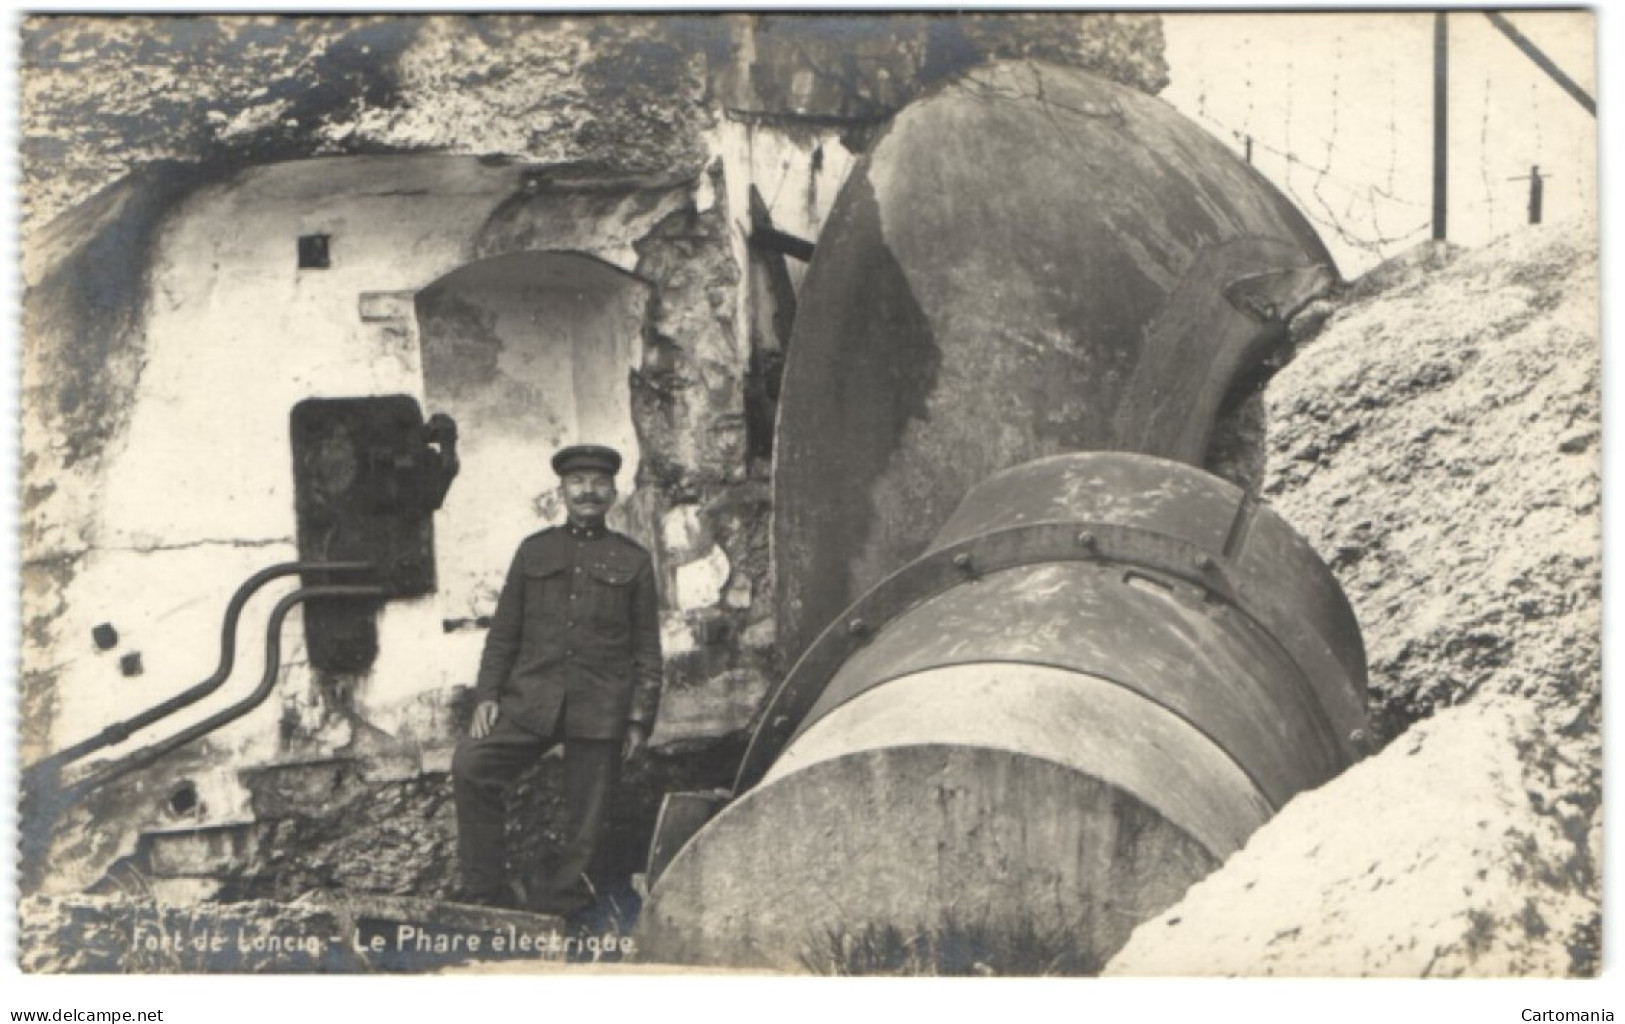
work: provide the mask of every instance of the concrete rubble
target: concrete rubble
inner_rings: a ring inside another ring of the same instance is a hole
[[[1267,389],[1269,458],[1263,492],[1327,557],[1361,618],[1370,661],[1377,753],[1325,787],[1294,800],[1235,856],[1159,917],[1143,924],[1105,970],[1109,974],[1472,976],[1592,974],[1599,970],[1601,844],[1599,404],[1597,252],[1591,224],[1534,227],[1473,251],[1425,246],[1371,271],[1342,297],[1305,314],[1320,327]]]

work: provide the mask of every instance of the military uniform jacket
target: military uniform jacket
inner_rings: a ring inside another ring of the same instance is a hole
[[[545,529],[522,542],[507,575],[483,650],[475,698],[500,702],[500,715],[542,736],[551,735],[563,708],[565,736],[587,739],[620,739],[629,721],[651,727],[657,711],[662,677],[657,595],[651,555],[631,539],[602,527],[584,528],[569,525]]]

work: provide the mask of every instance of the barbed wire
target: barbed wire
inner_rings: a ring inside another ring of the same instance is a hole
[[[1345,245],[1380,256],[1387,256],[1397,247],[1413,241],[1428,230],[1430,217],[1399,234],[1386,234],[1379,220],[1379,208],[1396,205],[1431,211],[1431,204],[1412,200],[1368,182],[1353,182],[1331,173],[1330,165],[1315,165],[1290,152],[1233,127],[1210,114],[1205,119],[1243,145],[1250,137],[1254,151],[1278,158],[1287,168],[1298,167],[1315,175],[1316,183],[1306,197],[1287,174],[1281,186],[1302,212],[1316,225],[1334,233]],[[1319,190],[1328,183],[1335,186],[1349,198],[1343,214],[1339,214]],[[1349,224],[1359,216],[1350,212],[1357,203],[1364,203],[1371,228],[1370,236]]]
[[[1334,42],[1334,54],[1331,84],[1331,102],[1332,116],[1329,134],[1324,138],[1325,152],[1322,165],[1311,187],[1312,194],[1333,221],[1341,225],[1344,221],[1332,212],[1321,190],[1328,176],[1331,162],[1335,148],[1335,139],[1338,133],[1338,120],[1340,111],[1339,92],[1342,57],[1342,36],[1337,36]],[[1350,193],[1350,202],[1345,208],[1345,215],[1353,210],[1353,199]],[[1292,78],[1292,66],[1289,61],[1289,78]]]
[[[1251,135],[1254,110],[1254,92],[1251,69],[1253,63],[1249,60],[1244,64],[1247,69],[1244,81],[1246,101],[1247,105],[1244,116],[1243,127]],[[1252,47],[1252,40],[1250,36],[1244,36],[1242,43],[1242,52],[1250,55]]]
[[[1534,151],[1538,153],[1542,150],[1541,127],[1542,119],[1539,115],[1539,95],[1537,89],[1538,83],[1532,80],[1529,86],[1531,114],[1531,119],[1534,129]]]
[[[1388,55],[1386,119],[1387,159],[1362,159],[1361,148],[1345,144],[1342,114],[1346,41],[1338,34],[1329,71],[1330,118],[1322,132],[1305,127],[1299,109],[1295,58],[1288,54],[1283,71],[1287,85],[1275,103],[1260,103],[1255,86],[1251,38],[1241,41],[1244,106],[1239,127],[1220,115],[1209,101],[1205,78],[1197,108],[1198,119],[1233,139],[1242,150],[1279,165],[1276,182],[1311,222],[1351,249],[1383,257],[1426,236],[1431,224],[1432,203],[1406,195],[1398,183],[1399,151],[1427,143],[1400,125],[1396,65],[1392,51]],[[1279,144],[1260,136],[1258,126],[1266,121],[1276,121]],[[1395,213],[1413,210],[1413,221],[1397,229],[1390,227]]]
[[[1293,99],[1296,94],[1295,88],[1289,88],[1285,90],[1286,103],[1284,113],[1284,136],[1283,147],[1289,154],[1296,151],[1292,134],[1293,122]],[[1285,172],[1285,187],[1289,194],[1296,195],[1291,178],[1293,166],[1303,161],[1292,160],[1287,162]],[[1290,54],[1286,63],[1287,81],[1295,83],[1295,74]]]
[[[1286,48],[1243,36],[1231,37],[1223,65],[1208,61],[1180,109],[1267,175],[1333,247],[1360,261],[1366,253],[1384,257],[1429,236],[1434,202],[1429,164],[1437,142],[1426,99],[1425,55],[1409,46],[1385,46],[1380,57],[1364,36],[1332,30],[1306,48]],[[1532,69],[1467,61],[1454,69],[1451,83],[1450,204],[1455,237],[1471,241],[1523,226],[1526,193],[1543,184],[1548,215],[1569,216],[1594,200],[1599,183],[1583,137],[1553,104],[1552,84]],[[1531,183],[1532,166],[1539,166],[1539,183]]]
[[[1492,78],[1487,75],[1485,81],[1480,127],[1480,153],[1488,153],[1488,135],[1490,116],[1490,98]],[[1480,176],[1484,191],[1484,200],[1487,207],[1490,222],[1494,225],[1496,216],[1495,205],[1494,188],[1491,183],[1489,173],[1489,161],[1482,158],[1479,162]]]
[[[1386,179],[1387,190],[1391,193],[1396,190],[1395,177],[1398,160],[1397,80],[1397,69],[1395,65],[1393,48],[1388,49],[1388,120],[1389,158]]]

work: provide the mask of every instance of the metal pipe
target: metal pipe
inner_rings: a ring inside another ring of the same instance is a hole
[[[210,695],[227,680],[234,664],[236,632],[241,614],[249,599],[269,581],[296,574],[321,571],[341,573],[365,572],[374,568],[369,562],[321,562],[295,561],[273,565],[253,574],[236,590],[228,603],[221,630],[220,656],[215,671],[201,682],[127,719],[108,726],[99,733],[47,756],[24,770],[29,777],[41,777],[59,772],[66,765],[94,751],[123,742],[132,734]]]
[[[385,589],[378,586],[319,585],[301,588],[286,595],[274,607],[267,626],[265,667],[258,685],[243,699],[161,741],[134,753],[61,790],[61,802],[58,809],[70,805],[87,792],[123,775],[151,764],[171,752],[241,717],[258,706],[273,691],[280,664],[281,647],[280,636],[284,620],[293,607],[312,598],[377,598],[384,595]]]

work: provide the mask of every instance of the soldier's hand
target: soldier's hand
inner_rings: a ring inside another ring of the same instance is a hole
[[[498,702],[486,700],[477,704],[473,714],[470,730],[471,737],[475,739],[481,739],[490,733],[498,718]]]
[[[623,745],[623,761],[629,763],[641,757],[647,747],[647,734],[646,729],[642,724],[633,723],[628,726]]]

